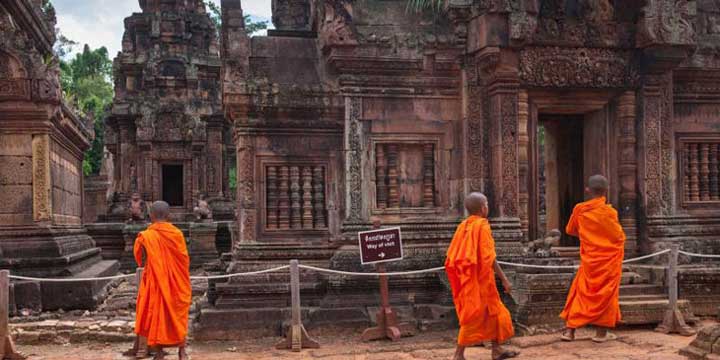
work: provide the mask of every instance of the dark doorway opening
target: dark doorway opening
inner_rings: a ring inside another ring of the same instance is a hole
[[[571,247],[579,245],[579,238],[568,236],[565,232],[565,227],[569,220],[575,204],[584,201],[584,115],[545,115],[541,114],[539,118],[538,135],[542,152],[539,178],[545,183],[540,186],[542,202],[545,211],[544,218],[546,230],[557,229],[562,233],[561,246]]]
[[[162,188],[163,200],[167,202],[171,206],[184,206],[183,185],[183,165],[162,165]]]

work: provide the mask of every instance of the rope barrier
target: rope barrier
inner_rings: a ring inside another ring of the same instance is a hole
[[[352,272],[322,268],[300,264],[299,268],[315,271],[323,273],[352,276],[399,276],[412,275],[436,272],[444,270],[444,267],[440,267],[418,270],[382,273],[372,272],[367,273],[363,272]],[[12,275],[9,276],[10,279],[19,280],[49,282],[68,282],[113,280],[133,277],[135,274],[120,275],[92,278],[41,278]],[[234,277],[258,275],[268,273],[277,272],[289,269],[289,265],[285,265],[278,267],[256,271],[241,273],[205,276],[191,276],[191,280],[209,280],[226,279]],[[507,266],[516,267],[547,269],[577,269],[580,265],[545,265],[527,264],[498,261],[498,264]],[[670,248],[652,254],[646,255],[631,259],[623,260],[624,264],[640,261],[665,254],[671,252]],[[713,255],[699,254],[682,251],[678,252],[688,256],[712,258],[720,258],[720,255]],[[642,265],[646,267],[659,268],[666,268],[662,266]]]
[[[286,264],[285,266],[281,266],[274,268],[256,271],[251,272],[228,274],[221,275],[203,276],[190,276],[191,280],[206,280],[225,279],[233,277],[246,276],[258,275],[267,273],[276,272],[288,269],[290,266]]]
[[[529,264],[513,263],[501,261],[497,261],[498,264],[513,267],[533,268],[544,269],[575,269],[579,268],[579,265],[541,265]]]
[[[711,258],[720,258],[720,254],[701,254],[688,252],[680,250],[679,253],[684,255],[692,257]]]
[[[630,259],[623,261],[623,263],[629,263],[639,261],[658,256],[671,252],[671,249],[664,249],[666,250],[659,251],[655,253]]]
[[[118,279],[134,277],[136,274],[121,274],[123,275],[108,276],[104,277],[90,278],[40,278],[23,276],[11,275],[9,277],[10,279],[19,280],[33,281],[50,282],[56,282],[60,283],[65,282],[74,282],[95,281],[116,280]]]
[[[437,267],[428,269],[398,272],[376,273],[369,273],[351,272],[329,269],[322,268],[300,264],[299,267],[307,270],[311,270],[323,273],[328,273],[333,274],[355,276],[398,276],[419,274],[435,272],[445,270],[444,266],[442,267]]]

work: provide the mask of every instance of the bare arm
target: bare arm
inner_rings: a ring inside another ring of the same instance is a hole
[[[493,265],[496,275],[500,277],[502,283],[506,293],[510,294],[512,291],[512,285],[508,279],[507,278],[502,269],[499,265],[495,259]]]

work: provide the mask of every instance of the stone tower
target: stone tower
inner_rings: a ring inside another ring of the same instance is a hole
[[[230,196],[228,177],[229,170],[227,125],[221,111],[220,64],[217,30],[207,13],[202,0],[140,0],[141,11],[126,18],[122,49],[114,61],[115,85],[115,98],[106,129],[106,143],[115,160],[114,173],[116,201],[122,204],[134,193],[139,193],[145,201],[165,200],[172,205],[174,220],[186,220],[201,195],[205,195],[214,207],[216,219],[232,218],[233,212],[226,199]]]

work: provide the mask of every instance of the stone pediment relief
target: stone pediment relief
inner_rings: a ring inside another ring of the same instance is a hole
[[[137,139],[141,141],[184,142],[195,141],[204,142],[206,139],[206,122],[198,115],[189,115],[194,113],[186,105],[176,103],[162,105],[158,107],[146,104],[142,105],[135,121]]]
[[[643,13],[638,22],[637,43],[638,47],[661,46],[684,46],[695,47],[696,41],[695,19],[697,15],[697,5],[695,0],[647,0],[645,5],[642,10]]]

